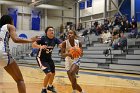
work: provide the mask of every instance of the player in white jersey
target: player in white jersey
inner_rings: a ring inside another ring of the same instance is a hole
[[[68,52],[71,47],[77,46],[81,48],[82,51],[82,45],[79,41],[79,40],[76,39],[77,36],[75,31],[69,30],[68,35],[68,39],[63,42],[62,44],[61,53],[62,56],[65,57],[65,68],[66,68],[69,79],[71,82],[73,90],[73,93],[77,93],[76,92],[77,89],[80,93],[84,93],[82,89],[78,83],[77,85],[76,75],[75,77],[76,73],[77,72],[78,72],[80,64],[80,57],[83,55],[83,50],[82,53],[79,57],[79,58],[72,58],[72,55]]]
[[[3,15],[0,20],[0,67],[4,67],[4,68],[12,77],[15,81],[16,81],[19,93],[26,93],[26,90],[24,82],[23,77],[17,64],[13,58],[12,57],[10,53],[9,45],[9,41],[10,37],[15,43],[30,43],[35,41],[39,38],[38,37],[34,37],[30,39],[21,39],[17,36],[16,31],[16,30],[13,24],[13,20],[12,17],[11,17],[8,15]]]

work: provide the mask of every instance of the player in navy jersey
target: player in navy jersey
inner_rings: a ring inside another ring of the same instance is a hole
[[[56,93],[56,91],[53,85],[52,84],[54,79],[55,73],[55,67],[54,63],[52,59],[52,51],[56,44],[59,45],[60,45],[61,41],[60,43],[59,39],[55,38],[54,35],[54,28],[52,26],[48,26],[50,27],[47,27],[45,31],[46,35],[42,36],[41,39],[33,43],[33,48],[37,48],[39,49],[36,59],[37,57],[37,61],[39,65],[39,66],[43,71],[46,75],[44,79],[44,83],[43,88],[41,92],[42,93],[47,93],[47,90],[48,89],[49,90]],[[47,89],[45,88],[47,87]]]

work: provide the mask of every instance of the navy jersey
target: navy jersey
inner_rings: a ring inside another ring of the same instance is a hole
[[[37,41],[36,40],[37,44],[42,45],[46,45],[47,47],[47,49],[44,49],[40,50],[40,48],[37,56],[41,58],[41,59],[45,61],[45,60],[52,59],[51,57],[52,51],[56,44],[60,44],[61,43],[59,39],[56,38],[50,39],[46,36],[42,36],[40,40]]]

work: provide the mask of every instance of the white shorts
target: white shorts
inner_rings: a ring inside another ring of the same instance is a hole
[[[66,57],[65,60],[65,68],[67,71],[70,70],[70,69],[72,65],[73,64],[77,64],[75,65],[80,66],[80,58],[72,59],[70,57]]]
[[[14,60],[10,54],[8,55],[7,53],[0,50],[0,67],[2,67],[2,68],[6,66],[12,62]]]

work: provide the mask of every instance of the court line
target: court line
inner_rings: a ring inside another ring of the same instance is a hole
[[[90,72],[79,71],[79,73],[84,74],[92,75],[99,76],[109,77],[114,78],[119,78],[123,79],[136,80],[140,80],[140,78],[139,77],[127,76],[118,75],[116,74],[117,75],[106,74],[102,73]],[[66,73],[66,70],[62,69],[57,69],[56,67],[56,71],[65,71]]]
[[[81,70],[78,72],[82,74],[87,74],[87,75],[104,76],[104,77],[111,77],[111,78],[121,78],[121,79],[128,79],[128,80],[140,80],[140,77],[134,77],[134,76],[122,76],[122,75],[117,75],[117,74],[116,75],[112,75],[113,73],[110,74],[98,73],[97,72],[92,72],[91,70],[90,72],[86,72]],[[56,71],[63,71],[66,72],[65,68],[56,68]],[[35,66],[33,67],[33,66],[30,66],[29,65],[27,66],[27,65],[24,65],[26,67],[38,68],[38,66]],[[22,65],[23,66],[23,65]],[[124,75],[124,74],[123,74]],[[139,76],[140,76],[140,75]]]

